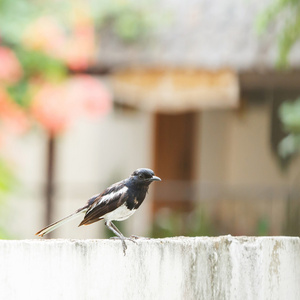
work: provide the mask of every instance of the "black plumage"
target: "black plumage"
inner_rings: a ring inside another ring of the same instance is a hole
[[[101,193],[90,198],[85,206],[79,209],[74,213],[54,223],[53,223],[36,233],[36,235],[42,236],[52,231],[76,217],[84,213],[85,215],[79,226],[88,225],[103,219],[105,220],[105,225],[117,235],[122,240],[124,255],[126,250],[126,245],[125,240],[131,238],[126,238],[111,221],[121,221],[126,219],[132,215],[139,207],[145,199],[149,186],[154,181],[162,181],[159,177],[155,176],[152,170],[145,168],[141,168],[133,172],[130,177],[122,181],[116,183],[107,188]]]

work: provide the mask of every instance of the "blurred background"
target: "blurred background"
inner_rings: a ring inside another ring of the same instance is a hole
[[[300,235],[300,161],[297,155],[300,145],[300,2],[292,0],[196,0],[184,2],[179,0],[153,0],[145,1],[115,0],[106,1],[68,0],[45,1],[33,0],[0,0],[0,239],[32,239],[37,230],[83,206],[88,199],[111,184],[127,177],[138,167],[152,168],[163,181],[152,185],[147,199],[136,214],[125,222],[115,223],[127,235],[133,234],[156,237],[180,235]],[[64,238],[96,238],[109,236],[103,223],[77,228],[79,219],[67,224],[52,233],[51,237]]]

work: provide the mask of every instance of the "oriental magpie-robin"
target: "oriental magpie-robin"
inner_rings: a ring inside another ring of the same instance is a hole
[[[133,172],[130,177],[122,181],[116,183],[107,188],[103,192],[92,197],[87,202],[87,204],[72,214],[60,220],[49,225],[36,233],[36,235],[43,236],[82,214],[85,214],[84,218],[79,225],[88,225],[98,221],[104,219],[106,226],[122,241],[124,256],[127,248],[125,241],[127,239],[134,241],[130,238],[126,238],[111,221],[121,221],[128,218],[137,210],[144,200],[150,184],[154,181],[162,181],[159,177],[155,176],[153,170],[145,168],[140,168]]]

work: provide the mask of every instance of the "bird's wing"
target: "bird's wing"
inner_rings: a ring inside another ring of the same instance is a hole
[[[104,192],[97,196],[92,197],[88,202],[89,206],[85,216],[79,226],[91,224],[97,221],[101,220],[104,215],[114,210],[123,204],[127,200],[129,196],[127,192],[128,188],[121,182],[113,185],[105,190]]]

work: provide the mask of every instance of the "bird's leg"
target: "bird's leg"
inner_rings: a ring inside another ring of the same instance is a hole
[[[128,238],[129,237],[124,237],[122,233],[120,231],[116,226],[114,223],[110,222],[110,225],[119,233],[118,237],[121,236],[122,236],[124,240],[129,240],[135,243],[136,243],[133,238],[133,236],[132,236]]]
[[[126,255],[126,252],[127,246],[125,242],[126,239],[133,241],[131,242],[135,242],[135,241],[129,238],[124,237],[124,236],[114,224],[110,221],[106,221],[105,224],[120,240],[121,238],[122,243],[124,256]]]

